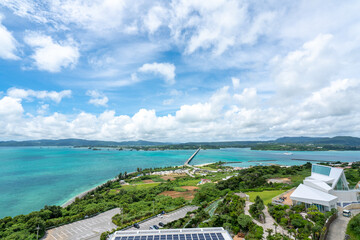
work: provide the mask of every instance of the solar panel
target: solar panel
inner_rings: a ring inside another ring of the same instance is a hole
[[[217,236],[219,240],[224,240],[224,238],[222,234],[220,233],[216,233]]]
[[[222,235],[224,231],[226,233],[225,229],[213,228],[211,230],[209,229],[204,230],[200,229],[191,232],[192,229],[188,229],[166,230],[155,230],[147,231],[149,230],[141,231],[121,232],[115,233],[119,236],[114,236],[113,240],[223,240],[228,239],[228,235]]]

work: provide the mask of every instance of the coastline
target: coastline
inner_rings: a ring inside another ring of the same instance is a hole
[[[82,198],[88,193],[94,190],[99,187],[100,187],[104,184],[109,181],[116,181],[117,179],[116,177],[108,180],[107,180],[104,182],[94,187],[93,187],[90,189],[80,193],[66,201],[66,202],[60,205],[62,206],[60,207],[65,208],[74,202],[75,202],[76,197],[77,198],[81,199]]]
[[[105,184],[106,182],[111,181],[113,182],[117,180],[119,178],[115,177],[110,179],[109,179],[100,184],[95,186],[90,189],[80,193],[66,201],[66,202],[60,205],[63,208],[65,208],[74,202],[75,202],[76,197],[77,198],[81,199],[82,198],[88,193]],[[127,174],[131,174],[136,172],[131,172]]]

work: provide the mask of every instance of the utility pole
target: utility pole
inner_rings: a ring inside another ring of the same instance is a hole
[[[38,236],[40,228],[39,225],[38,225],[36,229],[37,229],[37,240],[38,240]]]

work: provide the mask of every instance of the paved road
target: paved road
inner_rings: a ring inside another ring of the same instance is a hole
[[[46,240],[72,240],[83,239],[90,240],[100,239],[101,233],[118,227],[110,221],[114,215],[120,213],[120,209],[116,208],[105,212],[91,218],[86,219],[69,224],[59,227],[48,230],[46,234],[43,239]]]
[[[163,215],[161,216],[163,217],[156,217],[140,224],[140,230],[148,230],[150,226],[157,225],[158,227],[159,222],[163,222],[165,224],[179,219],[185,217],[186,213],[197,209],[199,207],[195,206],[187,206],[185,207],[170,213]],[[132,228],[125,230],[127,231],[134,230],[138,230],[133,227]]]
[[[329,227],[328,235],[327,236],[327,240],[342,240],[345,238],[345,234],[348,223],[349,222],[351,218],[345,217],[342,215],[342,211],[339,211],[338,216],[331,224]],[[359,213],[360,213],[360,209],[352,209],[354,210],[350,210],[352,215],[353,216],[354,216]]]

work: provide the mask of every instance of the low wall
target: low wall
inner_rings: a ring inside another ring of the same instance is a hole
[[[352,203],[352,204],[346,206],[343,208],[349,210],[354,209],[360,209],[360,203]]]
[[[324,228],[325,226],[325,232],[320,235],[320,240],[324,240],[328,238],[327,237],[329,227],[333,221],[337,218],[338,214],[339,213],[336,213],[330,217],[326,222]]]

